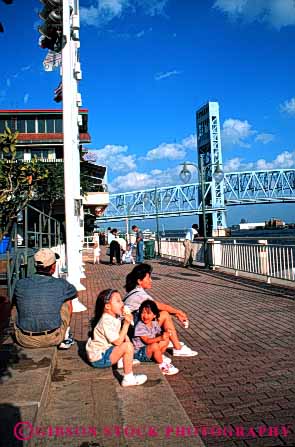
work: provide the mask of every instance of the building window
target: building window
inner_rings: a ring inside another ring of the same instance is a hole
[[[36,159],[48,159],[48,149],[41,148],[37,148],[35,149],[31,149],[31,158],[36,157],[38,158]]]
[[[17,148],[16,153],[16,159],[19,160],[23,160],[24,158],[24,154],[23,150],[18,150]]]
[[[0,122],[0,132],[3,133],[5,129],[5,120],[1,119]]]
[[[54,120],[52,119],[47,119],[46,122],[46,132],[49,133],[54,133]]]
[[[18,118],[17,121],[17,130],[21,133],[25,133],[25,119],[21,118]]]
[[[44,133],[46,132],[45,123],[45,119],[38,119],[38,133]]]
[[[27,127],[26,131],[28,132],[26,133],[35,133],[35,119],[27,119],[26,121]]]
[[[62,125],[62,119],[58,118],[59,119],[55,119],[55,133],[61,133],[63,132]]]

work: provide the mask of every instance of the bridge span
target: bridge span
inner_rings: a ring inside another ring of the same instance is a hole
[[[172,217],[186,215],[202,214],[203,210],[201,197],[201,183],[192,183],[190,184],[162,187],[157,187],[149,189],[114,194],[110,194],[110,203],[103,216],[96,219],[101,222],[126,220],[126,218],[139,219],[145,219],[159,217]],[[212,195],[212,181],[206,181],[204,186],[205,210],[207,214],[223,211],[227,206],[288,202],[295,202],[295,169],[277,169],[273,170],[249,171],[225,173],[221,186],[223,190],[225,207],[210,205],[210,199]]]

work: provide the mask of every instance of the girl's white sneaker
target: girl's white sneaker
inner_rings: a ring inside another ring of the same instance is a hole
[[[168,357],[164,355],[162,355],[163,363],[170,364],[171,364],[172,360]]]
[[[123,360],[121,357],[117,363],[117,368],[119,369],[123,369]],[[140,361],[136,359],[133,359],[132,365],[133,363],[133,365],[140,364]]]
[[[120,384],[124,387],[126,387],[140,385],[144,384],[147,380],[147,376],[143,374],[136,374],[138,375],[133,375],[132,378],[128,379],[125,378],[127,377],[124,377],[122,383]]]
[[[173,349],[173,356],[184,357],[193,357],[199,354],[197,353],[199,352],[191,350],[188,346],[184,345],[179,350]]]
[[[159,367],[163,375],[174,375],[178,373],[179,371],[179,369],[175,367],[172,363],[168,364],[165,364],[163,363],[159,365]]]

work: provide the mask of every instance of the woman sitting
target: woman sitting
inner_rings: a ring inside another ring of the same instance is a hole
[[[152,266],[146,263],[135,266],[131,272],[127,275],[125,288],[127,293],[124,299],[124,304],[129,307],[130,310],[134,315],[135,324],[138,320],[138,311],[141,304],[146,300],[151,300],[155,302],[160,312],[158,322],[163,331],[170,333],[170,341],[172,342],[173,350],[173,355],[181,357],[183,356],[188,357],[196,356],[198,353],[192,350],[184,344],[180,343],[171,315],[175,315],[182,324],[187,328],[188,316],[181,310],[155,300],[146,292],[146,289],[151,289],[152,285],[152,280],[151,276],[152,270]]]

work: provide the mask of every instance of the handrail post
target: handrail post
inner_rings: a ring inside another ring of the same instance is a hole
[[[234,264],[235,276],[239,276],[238,265],[237,247],[237,241],[235,240],[233,241],[234,249]]]
[[[267,278],[267,283],[271,283],[271,280],[269,274],[269,266],[268,247],[268,241],[266,240],[258,240],[259,250],[260,268],[261,274],[266,276]]]

